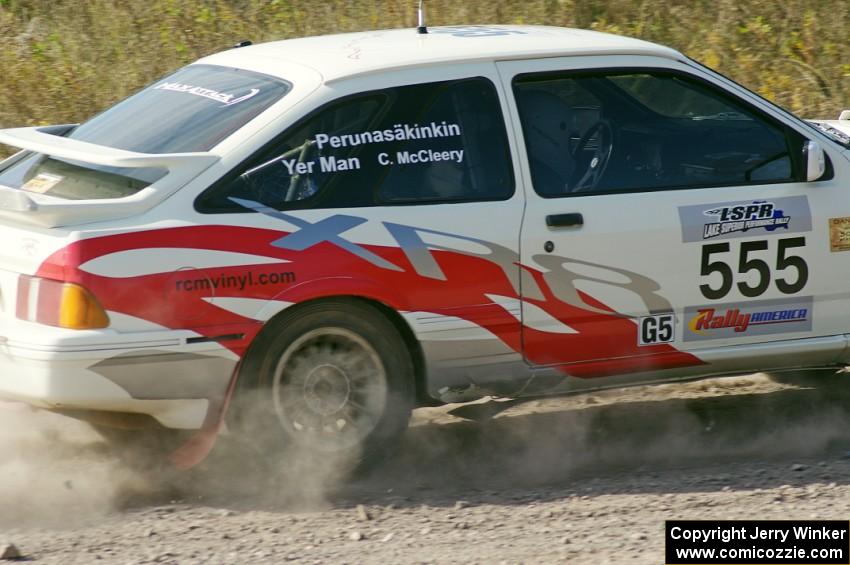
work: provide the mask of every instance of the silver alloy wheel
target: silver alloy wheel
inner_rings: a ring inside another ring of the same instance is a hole
[[[339,327],[327,327],[313,330],[301,336],[288,346],[281,356],[276,366],[272,388],[274,407],[278,421],[291,436],[307,448],[328,452],[348,450],[360,444],[375,429],[384,413],[388,392],[387,377],[383,362],[372,345],[355,332]]]

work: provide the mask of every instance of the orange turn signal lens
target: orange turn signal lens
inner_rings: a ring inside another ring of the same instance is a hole
[[[63,287],[58,319],[58,325],[63,328],[76,329],[89,329],[106,328],[109,324],[108,316],[93,295],[83,287],[72,283],[64,283]]]

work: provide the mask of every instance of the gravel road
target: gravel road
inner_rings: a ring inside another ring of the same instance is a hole
[[[392,563],[662,563],[664,519],[849,519],[850,504],[850,411],[843,395],[777,385],[758,375],[535,401],[517,405],[496,403],[420,410],[396,455],[369,476],[341,485],[293,471],[272,473],[232,440],[223,440],[208,463],[175,481],[151,480],[132,471],[82,423],[15,405],[0,406],[0,542],[12,542],[24,556],[38,563]]]

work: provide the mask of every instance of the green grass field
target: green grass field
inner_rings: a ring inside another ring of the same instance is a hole
[[[150,0],[145,2],[110,0],[0,0],[0,127],[79,122],[171,70],[202,56],[228,47],[241,39],[260,41],[355,30],[412,26],[415,21],[415,0],[364,0],[307,2],[295,0]],[[715,68],[770,99],[806,117],[835,117],[850,101],[850,0],[494,0],[467,2],[428,0],[428,24],[509,23],[541,23],[609,31],[667,44]]]

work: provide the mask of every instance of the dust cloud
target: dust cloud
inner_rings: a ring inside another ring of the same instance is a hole
[[[683,468],[725,461],[790,460],[827,454],[843,457],[850,444],[850,395],[834,390],[805,389],[774,383],[760,375],[664,385],[648,386],[518,403],[479,423],[453,417],[447,408],[428,409],[419,414],[419,424],[412,427],[395,457],[377,473],[375,480],[385,485],[395,484],[430,489],[490,489],[560,483],[584,477],[629,473],[638,475],[662,468]]]
[[[125,496],[145,489],[145,481],[118,460],[99,436],[87,424],[62,416],[34,409],[22,404],[0,402],[0,528],[61,526],[72,527],[103,516],[121,504]]]
[[[356,467],[361,454],[354,449],[342,454],[315,452],[284,441],[284,433],[280,428],[270,402],[244,391],[234,401],[227,419],[228,425],[223,429],[211,454],[205,461],[187,473],[191,480],[180,480],[180,490],[185,497],[211,504],[251,507],[256,504],[294,510],[318,510],[330,507],[329,497],[341,487]],[[257,391],[254,395],[262,395],[263,391]]]
[[[585,477],[634,475],[636,489],[651,488],[652,481],[640,482],[641,477],[660,469],[690,468],[726,461],[792,461],[797,457],[844,456],[850,446],[850,396],[844,393],[779,385],[759,375],[599,392],[519,403],[508,401],[415,410],[411,428],[391,451],[367,472],[348,475],[353,461],[289,451],[277,442],[280,432],[270,425],[223,433],[210,457],[197,467],[164,480],[137,472],[84,423],[18,405],[0,403],[0,528],[59,525],[69,527],[84,520],[94,520],[126,505],[152,506],[166,501],[242,510],[316,511],[384,495],[421,499],[423,490],[432,493],[428,498],[463,497],[463,491],[515,492],[544,485],[565,484]]]
[[[757,375],[588,393],[569,397],[445,406],[415,410],[410,429],[385,457],[366,471],[347,477],[345,465],[322,456],[275,456],[272,452],[251,446],[251,434],[223,437],[200,480],[193,481],[192,491],[209,503],[233,507],[315,511],[386,495],[419,499],[424,490],[436,497],[463,497],[463,491],[507,491],[570,482],[588,477],[632,474],[637,478],[665,468],[685,468],[727,461],[793,460],[800,457],[844,455],[850,445],[850,396],[835,391],[797,388],[776,383]],[[266,447],[274,445],[274,428],[254,431]]]
[[[315,510],[329,507],[328,496],[344,483],[345,472],[353,465],[352,460],[292,453],[287,456],[267,450],[273,443],[271,428],[258,429],[246,437],[224,432],[210,458],[189,471],[178,471],[167,462],[168,450],[154,450],[148,441],[108,442],[86,422],[36,409],[23,404],[0,402],[0,530],[39,527],[75,528],[101,521],[117,511],[178,503],[191,503],[225,507],[266,505],[295,510]]]

